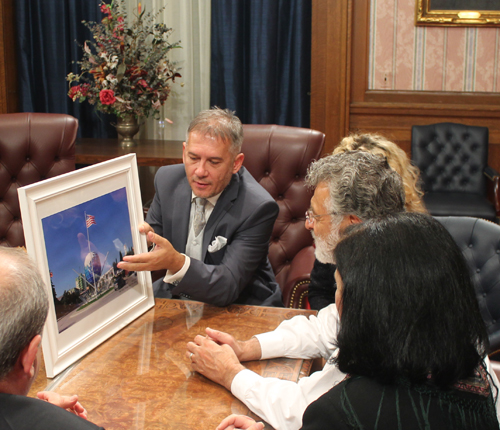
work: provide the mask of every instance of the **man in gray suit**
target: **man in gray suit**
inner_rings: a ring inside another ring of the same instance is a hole
[[[281,292],[277,284],[267,257],[269,240],[278,211],[277,203],[254,179],[242,165],[245,154],[240,152],[243,139],[243,128],[240,120],[230,111],[214,108],[202,112],[191,122],[183,148],[183,165],[165,166],[159,169],[155,178],[155,196],[145,222],[139,226],[140,232],[147,235],[148,242],[155,244],[153,252],[126,257],[118,264],[119,268],[136,271],[167,269],[166,277],[154,286],[156,297],[166,297],[179,296],[220,306],[237,303],[272,306],[282,306]]]

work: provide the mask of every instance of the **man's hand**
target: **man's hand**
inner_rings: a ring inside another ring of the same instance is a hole
[[[164,269],[170,270],[174,273],[178,272],[184,264],[185,256],[176,251],[168,240],[156,234],[152,231],[147,231],[147,241],[156,244],[155,248],[152,252],[133,255],[125,256],[122,262],[117,263],[118,268],[130,271],[150,271]],[[151,227],[146,223],[140,225],[145,226]]]
[[[249,340],[245,341],[237,341],[234,337],[227,333],[212,329],[207,327],[206,332],[208,337],[219,345],[229,345],[233,350],[240,361],[245,361],[260,360],[262,353],[260,344],[257,338],[253,337]]]
[[[261,430],[264,428],[264,424],[261,422],[256,422],[251,418],[247,416],[241,415],[236,415],[234,414],[227,417],[217,426],[216,430]]]
[[[60,407],[82,418],[87,419],[87,412],[83,406],[78,402],[78,395],[68,396],[62,396],[53,392],[43,391],[36,394],[38,398]]]
[[[232,382],[237,373],[245,369],[240,363],[233,349],[228,345],[219,345],[209,338],[198,335],[195,337],[194,342],[187,343],[187,349],[186,356],[190,359],[193,370],[197,371],[206,377],[230,390]]]
[[[154,229],[146,222],[144,222],[139,224],[138,229],[141,234],[146,235],[150,232],[153,232],[154,234]],[[151,246],[151,243],[148,239],[148,244],[147,242],[148,247]]]

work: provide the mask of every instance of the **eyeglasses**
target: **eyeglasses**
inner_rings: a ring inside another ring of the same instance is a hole
[[[335,212],[324,214],[320,214],[318,215],[314,214],[314,213],[312,209],[310,209],[305,212],[305,216],[306,220],[310,223],[313,223],[318,220],[322,217],[326,216],[337,215],[337,213]]]

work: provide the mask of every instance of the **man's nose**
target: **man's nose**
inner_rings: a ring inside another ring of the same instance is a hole
[[[200,162],[195,171],[196,176],[201,177],[205,177],[207,174],[206,164],[204,162]]]

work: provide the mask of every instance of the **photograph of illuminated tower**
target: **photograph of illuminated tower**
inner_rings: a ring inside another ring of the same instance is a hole
[[[59,333],[63,331],[102,307],[124,292],[138,285],[137,276],[134,272],[127,272],[117,268],[117,264],[123,257],[134,253],[126,189],[122,188],[42,219],[42,224],[49,268]]]

